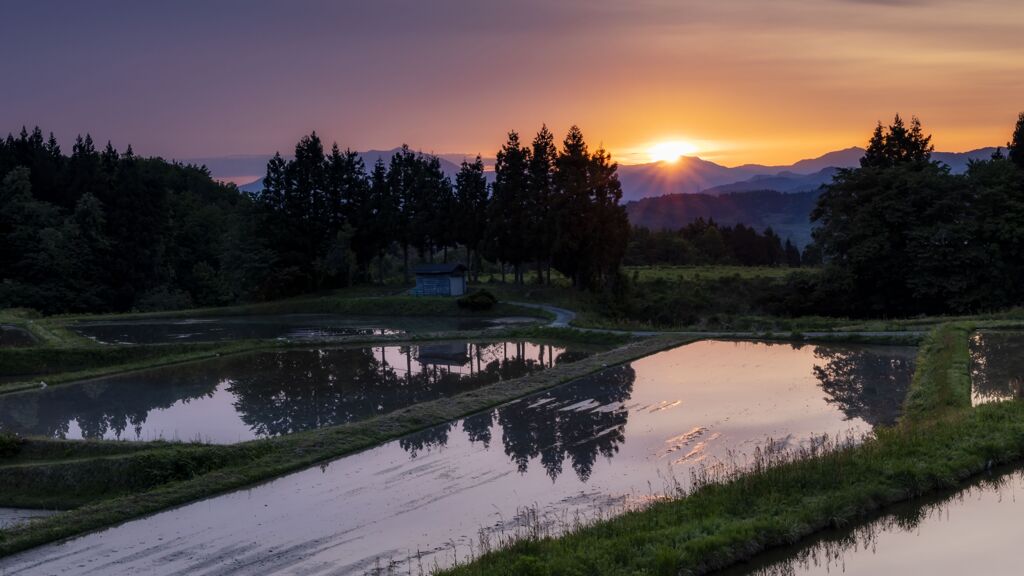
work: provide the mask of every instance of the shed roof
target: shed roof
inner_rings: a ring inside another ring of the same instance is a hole
[[[459,263],[443,263],[441,264],[425,264],[419,265],[414,268],[414,273],[418,275],[450,275],[464,272],[468,269],[463,265]]]

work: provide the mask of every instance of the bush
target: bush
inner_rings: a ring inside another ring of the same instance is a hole
[[[15,434],[0,432],[0,458],[14,457],[19,452],[24,440]]]
[[[497,298],[491,292],[481,289],[462,297],[457,300],[457,304],[461,308],[477,311],[482,311],[492,309],[497,303]]]

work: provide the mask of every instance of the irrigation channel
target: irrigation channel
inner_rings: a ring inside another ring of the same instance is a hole
[[[244,490],[204,500],[60,543],[43,546],[0,560],[1,574],[361,574],[384,568],[407,574],[444,566],[513,537],[538,533],[553,534],[576,523],[613,515],[685,489],[692,475],[714,461],[742,461],[769,441],[776,449],[803,447],[823,434],[856,439],[896,420],[914,369],[915,348],[828,344],[822,345],[705,340],[664,351],[495,408]]]

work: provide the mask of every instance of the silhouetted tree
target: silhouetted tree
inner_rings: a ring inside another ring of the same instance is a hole
[[[500,262],[509,264],[513,267],[515,283],[523,283],[523,263],[529,259],[529,240],[526,226],[529,220],[528,207],[526,203],[530,152],[521,145],[518,134],[514,131],[509,133],[507,141],[497,155],[495,170],[495,179],[492,189],[492,196],[488,209],[488,228],[485,246],[488,256]]]
[[[825,285],[843,294],[841,301],[851,307],[844,312],[857,315],[900,314],[953,311],[964,312],[1003,306],[1019,301],[1023,256],[1020,232],[1022,192],[1019,173],[1002,158],[972,163],[966,176],[951,175],[948,167],[930,160],[930,137],[924,135],[916,118],[908,130],[898,116],[886,130],[876,130],[860,169],[840,171],[822,194],[811,218],[818,225],[813,234],[826,262]]]
[[[1019,168],[1024,169],[1024,112],[1019,114],[1011,139],[1007,144],[1009,160]]]
[[[484,164],[479,154],[472,163],[463,161],[456,177],[454,221],[455,235],[453,240],[465,246],[467,263],[472,277],[476,279],[477,268],[474,259],[485,237],[488,225],[487,215],[489,198],[488,185],[484,172]]]
[[[791,268],[796,268],[801,266],[801,257],[800,252],[794,244],[787,238],[784,247],[786,265]]]
[[[537,283],[544,283],[545,275],[550,284],[550,265],[558,227],[557,212],[552,209],[556,204],[555,175],[555,165],[558,154],[553,135],[544,124],[531,144],[527,173],[527,187],[525,201],[527,208],[526,214],[528,225],[525,231],[530,243],[529,252],[536,261],[537,267]]]

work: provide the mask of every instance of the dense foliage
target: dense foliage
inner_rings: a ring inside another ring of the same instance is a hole
[[[251,195],[212,180],[207,169],[136,156],[130,147],[121,154],[110,145],[98,152],[90,136],[78,137],[70,156],[64,155],[52,133],[47,140],[39,129],[0,140],[0,307],[21,306],[49,312],[142,310],[207,306],[291,296],[371,280],[374,261],[383,282],[385,263],[399,254],[408,280],[411,249],[421,260],[448,259],[449,250],[461,246],[473,271],[486,259],[509,267],[521,283],[525,265],[535,263],[539,271],[560,270],[580,288],[597,289],[617,279],[628,232],[615,165],[602,149],[590,154],[579,128],[572,127],[559,152],[549,131],[544,127],[528,149],[513,132],[499,154],[494,186],[488,184],[482,159],[463,163],[454,183],[443,173],[438,159],[401,148],[388,162],[378,161],[368,173],[360,156],[352,150],[326,149],[315,133],[300,139],[289,161],[277,153],[268,163],[262,191]]]
[[[214,183],[205,169],[136,157],[130,147],[122,154],[108,144],[102,152],[96,150],[91,137],[77,138],[70,156],[64,155],[52,134],[46,140],[38,128],[30,134],[24,128],[18,136],[0,140],[0,307],[16,305],[47,311],[98,311],[220,304],[245,296],[246,261],[234,255],[248,253],[244,220],[249,201],[233,187]]]
[[[800,248],[811,243],[811,224],[808,217],[816,204],[820,191],[798,192],[783,192],[770,190],[712,194],[702,193],[698,194],[680,193],[647,198],[627,203],[625,207],[630,221],[634,225],[654,230],[674,230],[684,224],[702,218],[707,221],[713,220],[720,226],[741,224],[762,231],[769,227],[784,240],[789,239]]]
[[[481,158],[462,164],[453,184],[442,171],[437,158],[411,152],[406,146],[396,153],[387,166],[379,160],[368,175],[357,152],[340,152],[336,146],[327,155],[315,133],[302,139],[296,147],[294,160],[286,161],[278,154],[270,161],[262,192],[253,196],[259,212],[258,234],[269,255],[272,296],[288,295],[347,284],[354,278],[369,280],[374,258],[381,262],[392,247],[400,249],[407,279],[411,249],[422,259],[447,258],[449,249],[464,246],[471,269],[477,269],[481,257],[511,267],[515,281],[523,282],[525,265],[535,262],[539,271],[551,266],[568,277],[580,288],[599,288],[618,278],[616,273],[624,255],[628,227],[615,165],[603,149],[591,154],[578,127],[571,128],[559,153],[550,132],[544,127],[529,148],[523,145],[514,131],[498,153],[493,186],[487,183]]]
[[[631,229],[625,260],[626,265],[699,265],[718,264],[752,266],[779,266],[800,267],[805,260],[807,265],[817,265],[817,261],[813,247],[802,254],[789,238],[785,242],[769,227],[761,233],[745,225],[726,226],[699,218],[688,225],[675,231],[669,230],[653,231],[639,226]]]
[[[815,241],[828,262],[822,288],[838,296],[833,311],[858,316],[897,315],[990,310],[1019,304],[1024,296],[1024,183],[1020,168],[998,151],[991,160],[972,163],[965,175],[952,175],[947,167],[931,160],[932,145],[915,117],[908,127],[898,115],[889,127],[877,126],[859,168],[840,171],[821,196],[811,218],[816,222]],[[1010,146],[1010,158],[1020,157],[1023,115]]]

